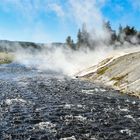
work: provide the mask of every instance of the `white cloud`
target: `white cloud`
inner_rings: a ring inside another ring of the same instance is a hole
[[[69,0],[71,9],[72,16],[74,17],[78,24],[79,23],[86,23],[89,27],[92,26],[97,25],[98,22],[100,24],[102,21],[102,15],[99,8],[95,6],[98,6],[95,4],[97,4],[95,0],[84,0],[86,1],[80,0],[76,0],[78,1],[73,0]]]
[[[70,25],[73,24],[72,26],[78,25],[76,26],[81,27],[82,23],[86,23],[88,27],[93,29],[94,27],[94,32],[101,32],[102,29],[101,29],[103,18],[104,18],[101,11],[102,5],[103,7],[107,0],[68,0],[64,3],[63,4],[61,0],[1,0],[1,1],[0,5],[4,5],[2,6],[5,7],[8,12],[10,12],[14,10],[18,17],[17,19],[22,21],[20,22],[25,22],[25,26],[28,26],[32,28],[33,31],[34,29],[34,27],[32,27],[33,24],[37,26],[36,19],[40,21],[38,22],[41,22],[42,26],[46,26],[47,28],[47,23],[42,19],[40,20],[40,13],[45,15],[50,14],[51,17],[50,11],[51,12],[53,12],[58,18],[57,22],[58,21],[61,27],[62,26],[63,26],[62,30],[65,32]],[[47,33],[44,31],[42,36]]]
[[[133,8],[138,9],[136,10],[140,10],[140,0],[130,0],[130,1],[132,4]]]
[[[52,40],[51,35],[46,32],[48,31],[46,31],[44,26],[46,25],[43,24],[38,22],[37,24],[36,22],[36,24],[33,29],[33,31],[30,27],[28,30],[25,31],[28,31],[24,34],[28,34],[26,33],[30,31],[31,31],[31,37],[30,35],[31,40],[35,41],[33,42],[38,42],[42,43],[45,42],[50,43],[55,40]]]
[[[102,19],[103,19],[102,14],[100,10],[101,6],[105,4],[106,0],[67,0],[64,5],[61,0],[21,0],[1,0],[1,5],[3,5],[3,7],[9,7],[9,9],[14,10],[12,9],[17,10],[17,14],[21,16],[19,17],[22,18],[21,15],[24,17],[30,19],[28,20],[32,20],[39,15],[40,11],[44,12],[44,14],[48,14],[49,11],[53,11],[57,16],[65,19],[66,18],[71,17],[71,20],[74,20],[81,25],[81,23],[85,22],[86,23],[89,25],[93,25],[93,26],[98,24],[101,23]]]
[[[46,8],[47,2],[46,0],[45,1],[37,0],[31,1],[33,0],[1,0],[0,6],[1,5],[4,7],[2,8],[6,10],[6,12],[16,11],[15,12],[15,14],[19,16],[21,17],[19,18],[25,18],[30,20],[35,18],[38,14],[40,10],[44,10]]]
[[[86,23],[88,30],[90,31],[93,38],[102,38],[106,37],[106,34],[102,27],[104,19],[104,16],[102,15],[101,8],[106,4],[106,0],[84,0],[86,1],[80,0],[76,0],[78,1],[73,0],[69,0],[71,15],[72,16],[71,18],[79,25],[77,26],[81,26],[82,23]]]
[[[51,3],[53,4],[49,4],[49,8],[50,10],[55,12],[58,17],[64,17],[65,15],[65,13],[62,8],[61,5],[60,5],[56,3]]]
[[[124,10],[123,6],[119,5],[115,5],[114,10],[116,11],[114,12],[119,12],[119,13],[123,11]]]

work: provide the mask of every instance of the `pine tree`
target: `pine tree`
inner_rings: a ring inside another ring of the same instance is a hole
[[[124,37],[125,41],[128,41],[130,43],[134,43],[131,41],[133,37],[137,35],[137,30],[133,27],[131,27],[127,25],[123,30],[123,31],[125,35],[125,39]]]
[[[117,40],[117,36],[115,30],[112,30],[111,26],[109,21],[103,23],[103,28],[107,33],[109,36],[108,41],[106,41],[104,42],[110,45],[111,44],[115,44],[113,43]]]
[[[77,47],[80,48],[82,41],[82,34],[80,29],[78,30],[77,39]]]
[[[137,32],[137,34],[138,44],[140,44],[140,32]]]
[[[123,28],[120,23],[118,31],[118,35],[117,40],[121,43],[123,43],[124,39],[123,32]]]
[[[109,21],[103,23],[103,27],[106,31],[111,32],[112,30],[111,26]]]
[[[89,34],[87,30],[86,25],[84,22],[82,26],[82,31],[79,29],[77,36],[78,40],[77,41],[77,45],[79,49],[81,46],[84,47],[89,47]]]
[[[72,41],[71,36],[68,36],[66,39],[66,43],[69,48],[74,49],[75,49],[75,45],[73,39]]]

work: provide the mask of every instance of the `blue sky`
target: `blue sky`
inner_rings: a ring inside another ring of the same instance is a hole
[[[78,28],[80,28],[83,22],[86,22],[89,27],[97,29],[101,24],[102,20],[109,20],[111,23],[113,29],[118,29],[119,24],[126,25],[135,26],[140,31],[140,0],[0,0],[0,39],[15,40],[25,41],[42,42],[64,42],[66,37],[70,34],[76,42],[76,37]]]

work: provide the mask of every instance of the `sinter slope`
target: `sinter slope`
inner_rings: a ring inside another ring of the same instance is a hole
[[[112,87],[125,93],[126,93],[140,97],[140,51],[132,53],[131,53],[115,58],[117,57],[111,57],[104,60],[97,65],[88,69],[83,72],[78,74],[78,77],[92,81],[96,83],[102,84],[106,86]]]

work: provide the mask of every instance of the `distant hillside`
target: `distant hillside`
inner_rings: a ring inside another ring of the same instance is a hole
[[[0,51],[3,52],[14,52],[18,50],[19,49],[30,49],[34,51],[35,50],[39,50],[47,48],[46,46],[50,46],[49,45],[57,47],[59,46],[63,46],[65,44],[61,43],[57,43],[47,44],[39,43],[29,42],[15,41],[1,40],[0,41]]]
[[[84,79],[89,80],[93,82],[107,86],[121,91],[121,92],[128,93],[128,94],[140,97],[140,51],[138,52],[130,53],[122,56],[116,57],[118,58],[113,57],[107,58],[94,67],[90,67],[90,68],[83,71],[78,74],[77,73],[77,77]]]
[[[13,52],[17,50],[18,49],[28,49],[26,48],[35,49],[41,49],[43,46],[43,44],[39,44],[31,42],[27,42],[15,41],[1,40],[0,41],[0,51],[4,51],[5,53],[5,51],[9,52]]]

